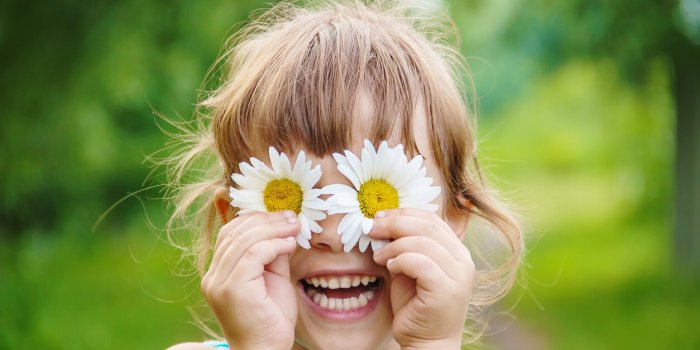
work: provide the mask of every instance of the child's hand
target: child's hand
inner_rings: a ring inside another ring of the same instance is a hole
[[[394,240],[376,253],[374,259],[377,263],[386,265],[392,277],[391,286],[391,301],[394,314],[393,328],[394,336],[402,348],[459,349],[461,345],[462,332],[474,286],[475,268],[470,253],[446,222],[433,213],[417,209],[396,209],[385,211],[383,217],[374,219],[374,224],[369,236],[373,238]]]
[[[293,212],[261,212],[239,216],[222,227],[219,233],[212,262],[200,285],[204,295],[215,314],[229,343],[234,344],[236,349],[290,349],[294,341],[294,331],[297,315],[297,307],[294,287],[291,282],[287,255],[292,253],[296,247],[294,236],[301,228]]]

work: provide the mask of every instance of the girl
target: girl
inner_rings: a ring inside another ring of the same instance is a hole
[[[203,96],[198,132],[188,133],[189,146],[171,160],[176,209],[170,223],[187,218],[193,206],[201,219],[194,254],[202,277],[201,289],[223,332],[217,341],[177,344],[172,349],[396,349],[459,349],[462,343],[478,339],[480,311],[503,296],[511,288],[523,245],[518,225],[486,188],[476,163],[476,142],[463,79],[468,76],[460,54],[450,44],[449,21],[396,2],[325,2],[304,8],[287,2],[276,5],[233,36],[221,62],[226,62],[219,88]],[[467,249],[462,241],[470,219],[475,214],[496,229],[484,232],[507,244],[507,258],[495,264],[489,255],[482,260],[476,245]]]

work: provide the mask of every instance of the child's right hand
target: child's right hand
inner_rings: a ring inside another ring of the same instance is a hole
[[[294,341],[294,331],[297,315],[297,304],[294,287],[290,279],[288,256],[296,249],[296,242],[294,236],[300,231],[300,225],[294,213],[290,211],[272,213],[260,212],[242,215],[232,220],[221,228],[215,247],[215,252],[209,269],[202,280],[201,288],[206,299],[216,316],[229,343],[234,344],[236,349],[290,349]]]

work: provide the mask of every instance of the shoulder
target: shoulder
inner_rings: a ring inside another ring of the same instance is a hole
[[[186,343],[182,343],[174,345],[166,349],[169,350],[213,350],[214,348],[210,346],[205,343],[188,342]]]

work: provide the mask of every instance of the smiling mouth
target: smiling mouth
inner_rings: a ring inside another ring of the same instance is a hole
[[[349,312],[367,308],[368,304],[377,304],[372,302],[376,297],[377,293],[383,282],[383,278],[377,276],[358,274],[351,275],[323,275],[311,277],[299,280],[307,297],[315,304],[323,310],[338,312]]]

